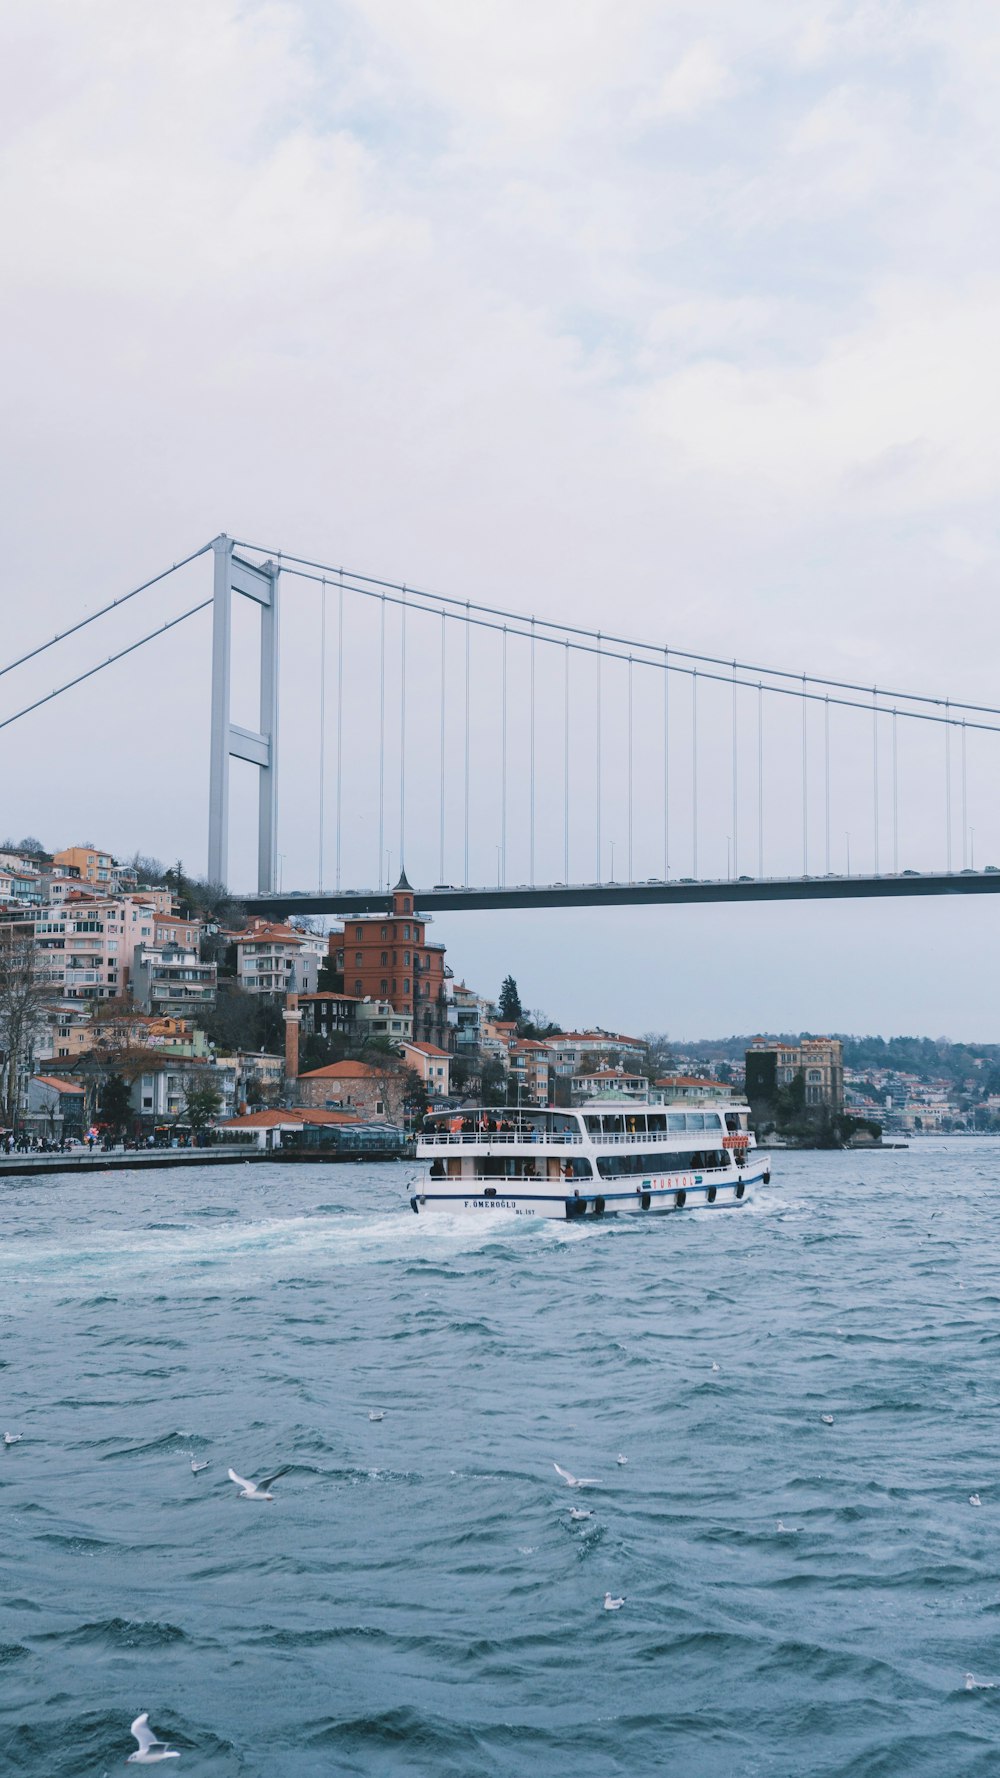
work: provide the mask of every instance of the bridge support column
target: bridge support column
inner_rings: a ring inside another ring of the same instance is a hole
[[[214,541],[214,586],[208,854],[208,877],[213,881],[227,883],[229,862],[229,793],[230,759],[236,756],[257,766],[259,772],[258,893],[273,894],[277,886],[277,794],[279,567],[271,561],[259,567],[235,556],[232,540],[223,534]],[[231,679],[232,599],[234,593],[250,599],[260,606],[261,624],[259,731],[247,730],[231,723]]]

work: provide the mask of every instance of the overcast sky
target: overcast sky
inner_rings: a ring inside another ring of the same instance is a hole
[[[996,700],[997,574],[1000,11],[986,0],[495,0],[328,0],[295,4],[38,0],[0,14],[3,426],[4,661],[222,531],[452,593],[717,653],[987,702]],[[458,974],[492,992],[510,968],[528,1000],[567,1020],[685,1033],[773,1028],[905,1030],[999,1039],[997,903],[991,900],[440,920]],[[0,734],[0,827],[205,863],[208,630],[203,617]],[[288,719],[281,846],[285,881],[316,882],[317,601],[287,582],[283,696]],[[0,719],[210,590],[206,566],[0,682]],[[901,865],[940,862],[940,771],[914,752],[905,771]],[[344,881],[375,876],[369,736],[355,707],[347,758],[353,828]],[[969,765],[976,862],[1000,861],[995,755],[984,742]],[[844,780],[835,813],[834,868],[853,829],[857,869],[870,824]],[[702,870],[722,870],[729,809],[708,815]],[[475,876],[493,876],[494,828],[475,799]],[[797,846],[794,815],[773,797],[768,836]],[[580,792],[573,875],[594,875]],[[234,833],[232,881],[251,882],[250,837]],[[624,846],[622,815],[611,804],[603,834]]]

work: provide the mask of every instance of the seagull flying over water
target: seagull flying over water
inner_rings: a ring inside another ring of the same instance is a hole
[[[240,1498],[256,1500],[272,1500],[273,1496],[269,1490],[275,1481],[288,1472],[290,1466],[286,1465],[257,1483],[249,1481],[239,1476],[231,1467],[228,1471],[229,1479],[240,1488]]]
[[[6,1448],[14,1445],[22,1440],[23,1435],[19,1433],[13,1433],[9,1431],[5,1431],[3,1435],[3,1442]]]
[[[971,1672],[965,1673],[965,1690],[972,1691],[979,1689],[996,1689],[998,1683],[993,1681],[976,1680]]]
[[[143,1712],[131,1724],[131,1733],[138,1743],[138,1750],[128,1756],[126,1763],[153,1764],[167,1759],[180,1757],[179,1751],[171,1749],[153,1735],[148,1726],[148,1712]]]
[[[614,1598],[610,1592],[606,1592],[604,1596],[604,1609],[609,1611],[621,1609],[625,1602],[625,1596]]]
[[[598,1478],[578,1478],[554,1461],[553,1467],[561,1478],[565,1481],[568,1486],[576,1488],[591,1485],[599,1485]]]

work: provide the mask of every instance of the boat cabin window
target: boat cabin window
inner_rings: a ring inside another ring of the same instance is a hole
[[[684,1152],[617,1153],[598,1157],[598,1174],[605,1179],[639,1174],[648,1175],[730,1168],[733,1163],[729,1151],[721,1148]]]
[[[749,1112],[727,1111],[725,1115],[726,1130],[731,1133],[737,1133],[749,1130]]]

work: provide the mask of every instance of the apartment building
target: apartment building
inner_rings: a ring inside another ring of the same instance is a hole
[[[110,890],[113,886],[114,861],[111,855],[85,844],[65,848],[53,854],[53,866],[79,878],[83,883],[99,888]]]
[[[592,1031],[560,1033],[543,1039],[556,1076],[571,1078],[575,1073],[585,1071],[586,1067],[613,1058],[618,1063],[635,1065],[643,1062],[646,1056],[646,1045],[642,1040],[598,1029]]]
[[[255,918],[243,932],[234,935],[236,955],[236,973],[239,986],[250,992],[260,994],[284,994],[292,990],[302,995],[316,992],[320,955],[317,949],[319,941],[284,922],[271,922]]]
[[[180,943],[171,938],[164,942],[140,942],[135,946],[130,971],[130,988],[135,1005],[144,1012],[164,1018],[195,1014],[214,1005],[216,997],[216,964],[201,963],[197,946]]]

